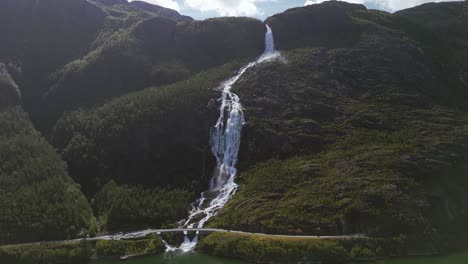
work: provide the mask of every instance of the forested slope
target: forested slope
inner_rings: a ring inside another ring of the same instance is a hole
[[[41,131],[47,131],[64,111],[69,111],[81,106],[100,103],[109,98],[155,85],[169,84],[186,78],[202,70],[227,63],[231,60],[255,57],[262,50],[264,26],[259,20],[247,18],[224,18],[196,21],[186,16],[182,16],[175,11],[141,2],[113,1],[62,0],[46,1],[23,0],[19,1],[1,1],[0,6],[0,34],[5,40],[0,46],[0,62],[17,69],[14,78],[22,93],[25,106],[30,113],[35,123]]]
[[[34,128],[27,115],[19,106],[0,111],[0,210],[0,243],[9,243],[72,238],[78,235],[84,236],[90,232],[95,232],[95,223],[91,209],[85,196],[81,193],[80,188],[69,176],[67,172],[67,165],[58,154]]]

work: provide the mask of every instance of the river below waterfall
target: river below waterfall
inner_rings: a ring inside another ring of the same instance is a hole
[[[201,254],[194,253],[180,254],[171,253],[167,253],[161,256],[147,257],[135,258],[126,260],[124,263],[129,264],[247,264],[247,262],[225,258],[214,257]],[[119,260],[114,261],[100,260],[90,263],[93,264],[110,264],[123,263]]]
[[[129,259],[124,263],[131,264],[247,264],[247,262],[225,258],[221,258],[194,253],[181,254],[167,253],[162,256],[146,257]],[[412,258],[399,258],[379,261],[374,263],[370,262],[370,264],[464,264],[468,263],[468,251],[447,256],[422,257]],[[102,260],[93,262],[90,264],[113,264],[120,263],[123,261],[107,261]]]

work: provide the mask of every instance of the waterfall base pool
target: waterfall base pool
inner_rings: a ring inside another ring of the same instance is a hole
[[[91,262],[91,264],[115,264],[119,263],[134,264],[246,264],[248,263],[237,260],[215,257],[196,253],[178,254],[169,252],[161,256],[145,257],[130,258],[125,261],[117,260],[100,260]]]

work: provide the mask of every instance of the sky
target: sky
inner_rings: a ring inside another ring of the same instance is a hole
[[[190,16],[196,19],[202,19],[220,16],[247,16],[262,19],[290,8],[320,3],[326,0],[139,0],[166,7],[179,11],[181,14]],[[358,3],[366,5],[370,9],[377,9],[389,12],[393,12],[425,3],[432,2],[448,2],[457,0],[368,0],[343,0],[352,3]]]

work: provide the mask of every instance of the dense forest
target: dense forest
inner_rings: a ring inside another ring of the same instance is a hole
[[[207,226],[265,233],[329,235],[362,233],[373,237],[393,239],[402,236],[425,238],[434,250],[445,238],[466,234],[468,230],[468,169],[466,165],[468,150],[468,30],[468,2],[427,4],[392,14],[368,9],[362,5],[332,1],[316,5],[291,9],[266,19],[275,33],[275,43],[283,57],[279,60],[260,64],[248,70],[234,87],[244,107],[246,119],[239,156],[238,193]],[[1,244],[82,237],[115,231],[167,227],[186,217],[191,204],[208,185],[215,163],[209,144],[210,130],[218,116],[219,84],[263,52],[265,24],[257,19],[229,17],[197,21],[171,10],[137,1],[113,0],[0,1],[0,224]],[[158,251],[162,246],[148,242],[130,245]],[[218,250],[214,237],[203,245],[206,252]],[[106,252],[114,247],[101,241],[100,250]],[[233,237],[224,249],[241,245]],[[352,249],[336,257],[347,258]],[[335,242],[322,246],[334,250]]]
[[[63,238],[70,238],[80,235],[86,235],[93,222],[91,207],[77,184],[68,176],[66,164],[57,153],[34,128],[26,113],[19,107],[12,107],[0,113],[0,158],[1,162],[0,171],[0,192],[1,196],[0,207],[1,212],[0,219],[0,243],[6,243],[43,240],[51,240]]]

